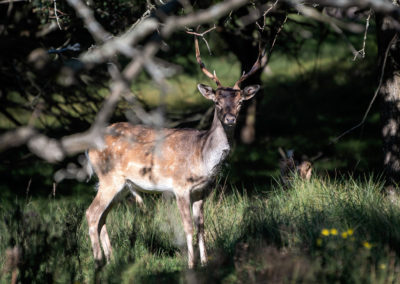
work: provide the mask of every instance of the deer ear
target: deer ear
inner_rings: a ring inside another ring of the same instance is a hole
[[[252,85],[245,87],[243,91],[243,96],[245,101],[246,100],[251,99],[257,92],[260,88],[260,85]]]
[[[212,88],[212,87],[202,84],[198,84],[197,86],[202,95],[206,98],[210,100],[215,100],[215,92]]]

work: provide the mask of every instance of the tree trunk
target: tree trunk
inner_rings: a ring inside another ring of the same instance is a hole
[[[387,186],[393,188],[400,183],[400,42],[399,35],[395,28],[392,18],[379,15],[376,16],[377,31],[379,70],[384,69],[382,84],[379,93],[381,100],[381,119],[382,127],[383,149],[384,158],[383,159],[384,170],[386,177]],[[384,66],[386,60],[386,65]]]

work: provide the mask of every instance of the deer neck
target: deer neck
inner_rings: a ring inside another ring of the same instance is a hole
[[[225,129],[221,122],[218,118],[217,111],[215,109],[213,121],[211,127],[204,136],[203,151],[202,149],[203,160],[205,167],[209,175],[213,175],[217,174],[220,166],[227,156],[229,154],[230,148],[232,144],[234,127],[226,128]]]

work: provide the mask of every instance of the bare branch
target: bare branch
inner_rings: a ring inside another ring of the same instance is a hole
[[[11,4],[15,2],[27,2],[27,0],[1,0],[0,3],[1,4]]]
[[[283,28],[283,27],[287,21],[288,17],[287,15],[286,15],[284,20],[280,26],[279,27],[277,31],[271,44],[271,46],[268,52],[267,56],[267,60],[265,64],[265,66],[268,62],[270,58],[278,36]]]
[[[211,28],[202,33],[200,33],[194,32],[189,29],[185,32],[188,34],[190,34],[201,37],[203,41],[204,41],[206,45],[210,55],[212,54],[210,47],[207,41],[204,36],[206,34],[212,31],[212,30],[216,29],[216,25],[214,24],[215,25]]]
[[[0,136],[0,152],[1,152],[9,148],[18,147],[24,144],[30,139],[37,133],[33,128],[29,127],[20,127],[15,130],[12,130],[5,133]]]
[[[369,113],[372,107],[372,106],[376,99],[382,84],[385,71],[386,63],[389,51],[391,47],[397,39],[397,34],[395,34],[391,41],[389,43],[385,52],[384,57],[383,63],[378,86],[370,103],[360,123],[347,130],[338,136],[333,139],[331,143],[335,143],[344,136],[363,125],[364,124]]]
[[[357,33],[362,32],[364,29],[361,25],[353,23],[345,23],[336,19],[325,14],[320,13],[317,9],[301,4],[297,1],[290,1],[297,10],[303,15],[318,21],[330,24],[333,24],[340,28],[348,30],[352,32]]]
[[[115,55],[118,50],[124,54],[127,47],[136,50],[132,46],[137,44],[141,40],[158,29],[160,23],[154,18],[149,18],[144,20],[140,23],[133,29],[131,29],[120,37],[116,37],[108,41],[99,47],[95,49],[82,54],[80,57],[81,61],[86,64],[97,64],[105,62]]]
[[[93,14],[93,11],[88,7],[80,0],[67,0],[68,3],[74,8],[77,13],[82,19],[86,25],[87,28],[96,41],[100,42],[104,42],[108,40],[111,36],[96,20]]]
[[[367,17],[365,26],[365,30],[363,40],[362,49],[358,51],[357,52],[354,57],[353,60],[354,62],[357,59],[358,55],[361,55],[362,58],[365,58],[365,51],[367,36],[369,25],[370,18],[373,12],[371,8],[370,10]]]
[[[247,0],[232,0],[230,1],[225,1],[221,3],[216,4],[205,10],[184,16],[170,16],[166,21],[161,33],[163,37],[169,37],[174,31],[179,30],[185,27],[194,27],[201,24],[208,23],[220,18],[225,15],[229,13],[230,11],[235,10],[249,3]]]
[[[205,37],[203,36],[210,32],[214,30],[215,28],[216,30],[216,25],[214,24],[215,25],[211,28],[207,30],[202,33],[193,32],[191,29],[189,29],[185,32],[188,34],[190,34],[195,35],[201,37]]]
[[[361,9],[371,8],[376,12],[378,12],[396,17],[400,16],[400,7],[395,5],[391,1],[373,0],[313,0],[312,3],[317,4],[324,6],[329,6],[333,7],[342,8],[357,7]],[[294,0],[290,1],[300,3],[300,0]]]
[[[354,56],[356,57],[358,53],[358,52],[354,47],[353,45],[344,33],[335,23],[331,22],[330,21],[330,25],[335,32],[341,36],[351,51]]]
[[[0,151],[27,143],[30,150],[38,156],[50,162],[61,161],[67,155],[72,155],[94,147],[102,147],[105,128],[122,94],[129,92],[130,82],[142,71],[144,65],[153,77],[159,76],[154,71],[152,59],[161,46],[158,42],[150,41],[141,49],[132,46],[161,27],[159,23],[155,18],[145,18],[134,27],[120,37],[114,38],[95,20],[92,10],[80,0],[67,0],[86,24],[87,28],[97,42],[102,43],[101,47],[91,53],[87,53],[81,56],[83,63],[101,63],[112,57],[117,51],[133,59],[126,67],[122,73],[121,79],[113,81],[111,89],[111,93],[104,103],[97,115],[94,122],[89,130],[64,137],[58,140],[46,136],[31,128],[24,127],[6,133],[0,136]],[[217,4],[207,9],[184,16],[171,16],[166,18],[166,24],[161,30],[162,35],[167,38],[175,31],[215,20],[248,3],[246,0],[234,0]]]
[[[58,0],[53,0],[54,6],[54,13],[56,18],[57,24],[60,30],[62,30],[59,20],[57,12],[57,6],[56,1]]]
[[[264,30],[266,26],[266,21],[267,17],[266,17],[269,12],[273,9],[274,9],[276,5],[277,5],[279,0],[277,0],[272,4],[271,5],[271,6],[266,9],[263,14],[263,26],[260,26],[256,21],[256,24],[260,30],[264,31]]]

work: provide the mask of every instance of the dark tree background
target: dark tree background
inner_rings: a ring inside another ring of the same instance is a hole
[[[399,181],[400,158],[399,141],[399,69],[398,6],[389,3],[377,4],[369,0],[361,7],[357,1],[337,4],[333,1],[313,1],[304,4],[282,1],[259,1],[231,4],[233,8],[224,10],[220,6],[234,2],[171,2],[164,5],[158,1],[116,1],[89,1],[88,6],[94,18],[106,31],[103,41],[98,39],[88,25],[89,16],[83,17],[73,6],[72,2],[35,1],[29,2],[3,1],[0,5],[0,129],[0,173],[9,178],[1,186],[2,194],[25,193],[29,179],[34,179],[36,192],[46,192],[53,186],[55,172],[64,171],[64,177],[76,177],[81,166],[79,155],[85,147],[67,147],[70,135],[92,130],[101,108],[106,105],[110,87],[119,75],[112,71],[114,65],[119,71],[128,67],[136,59],[119,50],[96,62],[88,63],[83,54],[94,54],[108,43],[125,36],[128,30],[135,30],[144,20],[155,19],[160,27],[139,37],[132,47],[141,51],[152,44],[156,45],[156,67],[169,73],[179,73],[198,78],[202,82],[208,82],[200,73],[194,56],[193,37],[185,32],[185,24],[170,29],[169,19],[197,15],[215,6],[222,13],[207,20],[199,20],[201,31],[217,27],[204,36],[211,47],[211,56],[202,42],[203,61],[235,59],[240,66],[239,71],[231,70],[233,81],[241,76],[239,72],[249,70],[257,57],[260,41],[269,57],[263,61],[265,69],[248,80],[246,84],[260,83],[263,87],[255,100],[245,106],[237,131],[237,143],[235,151],[225,172],[235,182],[254,184],[266,184],[278,171],[278,148],[293,149],[299,158],[312,159],[318,172],[332,174],[343,173],[362,174],[366,172],[385,173],[389,185],[396,185]],[[150,104],[145,97],[136,96],[129,99],[120,99],[113,106],[105,122],[127,120],[126,112],[138,109],[151,117],[158,111],[172,125],[179,127],[204,127],[202,118],[209,105],[202,105],[182,111]],[[335,50],[338,45],[347,49],[339,59],[319,68],[318,59],[325,49]],[[381,109],[374,103],[364,124],[339,139],[335,138],[358,123],[363,116],[378,85]],[[138,82],[151,85],[159,84],[150,71],[145,68],[136,79],[126,80],[127,85],[134,86]],[[274,72],[267,63],[280,68],[280,62],[290,62],[301,71],[287,71],[285,76],[271,77],[268,72]],[[48,158],[51,147],[61,146],[61,159]],[[59,186],[69,188],[77,182],[64,181]],[[38,145],[38,134],[44,135],[46,143]],[[365,47],[358,54],[356,49],[364,43]],[[381,125],[374,118],[380,113]],[[196,20],[186,26],[195,28]],[[369,27],[364,36],[367,16]],[[315,64],[312,69],[303,64]],[[194,84],[190,93],[196,92]]]

